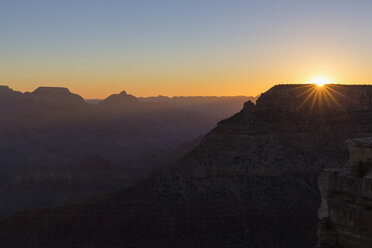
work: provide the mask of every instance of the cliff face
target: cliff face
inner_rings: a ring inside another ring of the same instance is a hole
[[[255,247],[298,248],[314,247],[316,242],[317,211],[319,207],[320,199],[317,183],[318,173],[326,167],[336,168],[347,161],[348,156],[345,140],[349,138],[372,136],[372,86],[345,86],[331,85],[321,88],[311,85],[280,85],[272,88],[259,98],[256,105],[247,101],[242,111],[230,118],[220,122],[217,127],[204,137],[199,145],[184,157],[180,164],[155,172],[147,179],[133,188],[98,202],[56,209],[26,212],[0,222],[0,240],[5,245],[16,247],[27,243],[36,246],[43,244],[49,247],[81,247],[106,245],[112,247],[125,245],[129,247]]]
[[[321,194],[322,200],[321,208],[319,210],[319,217],[321,221],[318,227],[319,248],[346,248],[350,247],[355,248],[367,248],[372,247],[372,148],[372,138],[366,138],[362,139],[356,139],[348,141],[350,153],[350,157],[349,161],[344,168],[334,169],[326,169],[321,175],[318,182]]]

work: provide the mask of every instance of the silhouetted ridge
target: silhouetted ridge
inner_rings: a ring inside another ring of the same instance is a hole
[[[260,107],[288,109],[294,110],[299,109],[318,109],[323,110],[328,108],[339,109],[339,110],[354,109],[358,110],[369,109],[372,107],[371,96],[372,98],[372,87],[365,85],[339,85],[331,84],[320,87],[316,85],[308,84],[301,84],[297,85],[277,85],[261,95],[261,96],[257,101],[257,106]]]
[[[219,96],[221,97],[213,96],[181,96],[169,97],[160,95],[156,97],[142,97],[138,98],[140,102],[157,103],[164,102],[169,103],[177,107],[182,108],[188,110],[202,112],[200,113],[216,116],[220,119],[223,119],[228,117],[240,110],[243,103],[249,100],[255,102],[258,97],[236,96]]]
[[[105,99],[99,102],[98,105],[107,108],[116,108],[127,107],[128,104],[138,103],[138,99],[135,97],[126,93],[126,91],[123,91],[119,94],[115,94],[111,95]]]
[[[22,92],[14,91],[7,86],[3,85],[0,85],[0,101],[1,99],[1,98],[8,97],[17,96],[21,96],[24,94],[20,93]]]
[[[36,246],[42,244],[49,247],[83,247],[89,244],[110,246],[147,247],[198,247],[314,248],[316,240],[317,211],[320,201],[317,179],[320,171],[326,167],[337,167],[347,162],[348,156],[345,139],[372,136],[371,86],[348,86],[328,85],[329,105],[315,98],[318,94],[311,94],[312,90],[318,90],[317,86],[301,85],[282,85],[274,87],[262,95],[255,105],[248,101],[242,111],[223,121],[203,138],[199,145],[185,156],[178,165],[158,170],[135,187],[96,203],[77,205],[64,208],[26,212],[0,222],[0,242],[21,246],[33,241]]]
[[[10,88],[9,87],[4,85],[0,85],[0,92],[9,91],[10,91]]]
[[[11,90],[8,86],[2,86],[0,92],[0,216],[6,216],[19,211],[36,208],[51,207],[92,197],[98,197],[129,187],[145,176],[151,169],[167,165],[172,161],[182,156],[187,150],[179,151],[175,157],[173,150],[181,143],[191,140],[213,128],[217,122],[217,118],[182,109],[167,103],[142,103],[124,91],[109,97],[100,106],[88,104],[79,96],[62,87],[39,87],[35,91],[23,93]]]
[[[61,87],[40,87],[28,95],[33,101],[51,106],[52,105],[65,105],[82,106],[86,106],[85,100],[80,96],[76,94],[72,94],[69,90],[69,89]]]
[[[63,87],[48,87],[40,86],[42,87],[38,87],[33,93],[38,94],[49,94],[58,95],[62,94],[63,95],[68,95],[72,93],[67,88]]]

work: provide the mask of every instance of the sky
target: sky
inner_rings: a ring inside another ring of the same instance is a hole
[[[86,98],[103,98],[123,90],[136,96],[165,95],[258,95],[277,83],[305,83],[323,76],[333,83],[372,83],[372,0],[87,0],[0,0],[0,83],[20,91],[31,91],[40,86],[64,86]]]

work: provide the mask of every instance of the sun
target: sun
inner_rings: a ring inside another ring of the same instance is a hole
[[[330,84],[331,82],[328,78],[322,77],[317,77],[319,78],[315,78],[310,81],[311,84],[315,84],[319,87],[321,87],[325,85],[326,84]]]

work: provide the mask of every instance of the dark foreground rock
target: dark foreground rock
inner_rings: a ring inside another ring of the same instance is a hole
[[[336,168],[347,162],[348,156],[345,139],[357,137],[372,136],[372,86],[353,86],[329,85],[321,88],[311,85],[280,85],[272,88],[260,97],[256,105],[248,101],[241,112],[219,123],[218,127],[205,136],[199,146],[185,156],[180,164],[157,171],[135,187],[100,201],[60,208],[25,212],[0,221],[0,245],[7,247],[209,247],[300,248],[315,247],[316,239],[317,212],[320,202],[317,180],[320,171],[327,167]]]
[[[319,217],[321,221],[318,228],[319,248],[368,248],[372,247],[372,138],[364,138],[362,139],[356,139],[348,141],[350,152],[350,160],[343,168],[335,169],[326,169],[319,178],[319,187],[321,192],[322,200],[321,208],[319,210]]]

